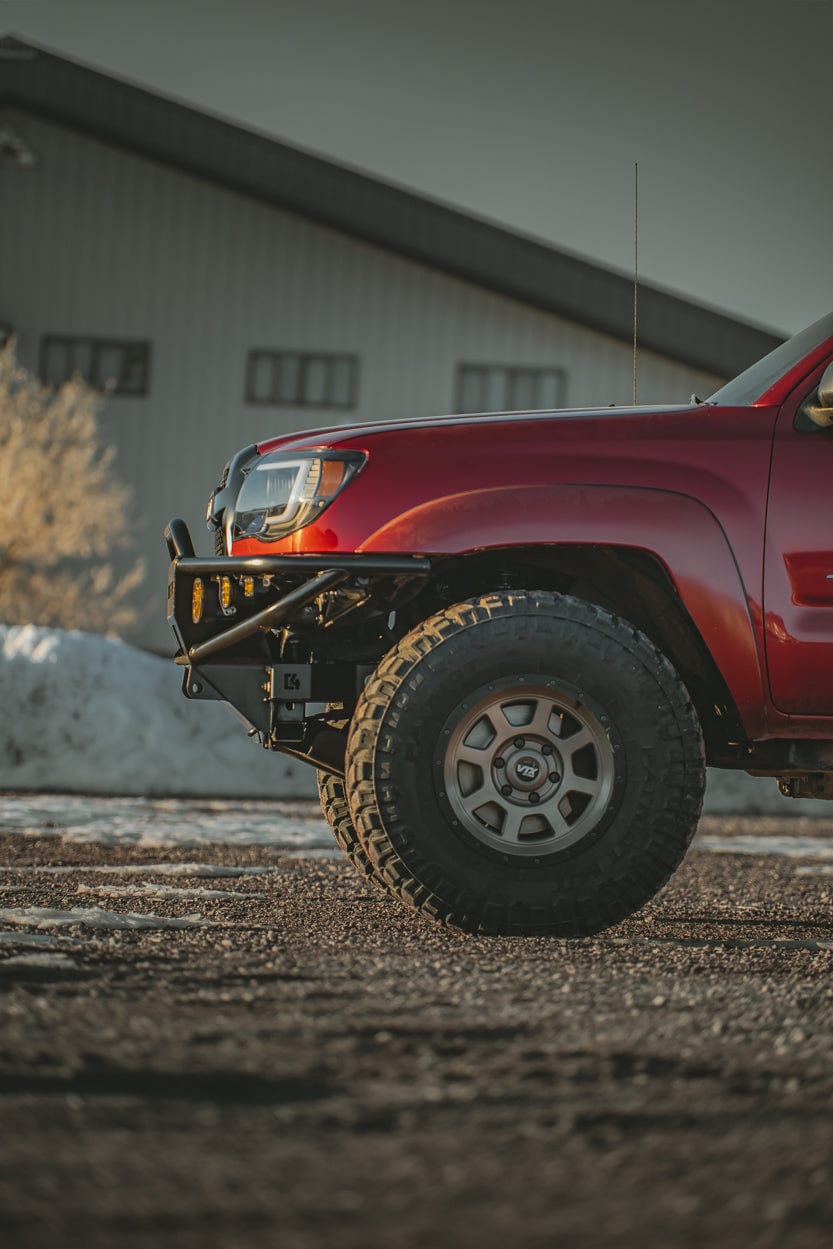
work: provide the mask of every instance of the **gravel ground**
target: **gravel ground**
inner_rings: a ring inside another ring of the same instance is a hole
[[[734,840],[742,854],[695,847],[670,886],[641,915],[591,941],[473,939],[428,926],[356,876],[341,858],[306,857],[264,844],[147,845],[141,837],[110,844],[42,831],[28,808],[15,824],[13,800],[6,798],[0,843],[0,976],[3,986],[0,1050],[0,1235],[4,1246],[198,1247],[369,1249],[654,1246],[822,1247],[833,1239],[833,925],[831,921],[833,821],[706,819],[701,846]],[[751,854],[761,833],[801,853]]]

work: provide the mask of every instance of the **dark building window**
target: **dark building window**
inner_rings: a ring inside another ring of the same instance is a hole
[[[355,407],[358,387],[358,357],[350,354],[333,354],[262,350],[253,350],[248,355],[246,377],[245,401],[255,404],[349,409]]]
[[[42,379],[50,385],[59,385],[77,374],[90,384],[101,389],[110,388],[115,394],[138,396],[146,394],[149,388],[150,361],[151,349],[149,343],[144,342],[55,335],[48,335],[43,338],[41,345],[40,370]]]
[[[563,407],[566,394],[566,371],[558,368],[462,364],[458,366],[456,384],[456,412],[476,412],[540,410]]]

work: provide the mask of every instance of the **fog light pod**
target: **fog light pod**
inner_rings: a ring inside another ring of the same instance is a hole
[[[192,587],[192,596],[191,609],[192,621],[195,625],[200,623],[202,619],[204,606],[204,584],[201,578],[198,577],[194,579]]]
[[[220,605],[223,611],[227,611],[231,606],[233,602],[233,584],[232,579],[226,576],[219,577],[219,599]]]

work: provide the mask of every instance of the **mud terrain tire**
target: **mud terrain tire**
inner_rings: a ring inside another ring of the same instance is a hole
[[[386,890],[386,885],[378,876],[373,865],[356,834],[345,795],[343,779],[339,776],[319,769],[317,775],[318,794],[323,813],[338,845],[360,874],[382,890]]]
[[[682,859],[697,826],[705,783],[703,742],[696,713],[678,673],[643,633],[599,607],[567,595],[530,591],[497,593],[462,602],[429,618],[402,639],[367,682],[349,729],[345,789],[353,829],[369,863],[395,895],[427,917],[469,932],[570,937],[593,934],[636,912],[667,881]]]

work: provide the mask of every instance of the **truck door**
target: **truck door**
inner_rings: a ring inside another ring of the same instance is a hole
[[[767,664],[773,702],[780,711],[800,715],[833,715],[833,426],[820,427],[807,414],[816,395],[817,375],[809,392],[806,387],[783,405],[775,427],[765,543],[763,598]]]

